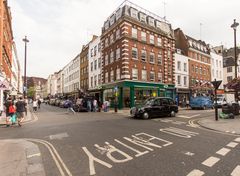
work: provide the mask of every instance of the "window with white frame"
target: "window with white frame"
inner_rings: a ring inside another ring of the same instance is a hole
[[[150,35],[150,44],[154,44],[154,35]]]
[[[179,74],[177,77],[177,84],[180,85],[181,85],[181,76]]]
[[[184,63],[184,71],[187,72],[187,63]]]
[[[147,81],[147,71],[146,70],[142,70],[142,79],[143,81]]]
[[[102,80],[101,75],[102,74],[98,74],[98,85],[102,84],[101,83],[101,78]]]
[[[97,68],[97,60],[95,60],[94,63],[94,70],[98,69]]]
[[[111,70],[110,75],[110,82],[113,82],[114,80],[114,72],[115,71]]]
[[[142,41],[146,41],[146,32],[141,31],[141,39]]]
[[[110,63],[113,63],[114,61],[114,51],[111,51],[110,56]]]
[[[93,71],[93,62],[91,62],[91,71]]]
[[[218,79],[218,70],[216,70],[216,76]]]
[[[218,67],[218,60],[216,60],[216,67]]]
[[[162,54],[163,53],[159,52],[158,57],[158,62],[157,60],[158,65],[162,65]]]
[[[232,71],[232,67],[230,66],[231,67],[227,67],[227,73],[233,72]]]
[[[107,47],[109,43],[108,36],[105,40],[105,47]]]
[[[172,58],[171,57],[171,51],[169,49],[167,52],[168,59]]]
[[[150,63],[155,63],[155,54],[151,52],[150,51],[149,60]]]
[[[93,47],[91,50],[91,57],[93,57]]]
[[[145,50],[141,50],[141,60],[146,62],[146,51]]]
[[[158,82],[160,82],[161,84],[162,80],[162,73],[158,72]]]
[[[121,79],[120,74],[120,68],[117,68],[116,71],[116,80],[120,80]]]
[[[220,60],[219,62],[219,66],[221,69],[222,65],[221,67],[222,64]]]
[[[119,39],[120,37],[120,29],[117,29],[116,32],[116,39]]]
[[[98,86],[97,85],[97,75],[95,75],[94,78],[94,87]]]
[[[199,73],[202,74],[202,67],[199,68]]]
[[[98,68],[101,68],[101,58],[98,58]]]
[[[138,49],[134,47],[132,47],[132,59],[138,59]]]
[[[227,82],[229,82],[233,79],[232,76],[227,76]]]
[[[96,56],[97,50],[97,46],[94,46],[94,56]]]
[[[110,44],[112,44],[114,40],[113,37],[114,37],[112,33],[110,36]]]
[[[162,46],[162,39],[158,37],[157,40],[157,46]]]
[[[184,86],[187,86],[187,78],[188,77],[184,76]]]
[[[116,60],[120,59],[120,48],[117,48],[116,53]]]
[[[177,67],[180,72],[181,70],[181,62],[179,61],[177,61]]]
[[[91,87],[93,87],[93,77],[91,77]]]
[[[108,83],[108,72],[105,72],[105,83]]]
[[[132,71],[132,80],[138,80],[138,69],[133,68]]]
[[[155,81],[155,72],[151,71],[150,74],[150,81]]]
[[[132,37],[137,39],[137,29],[136,28],[132,28]]]
[[[109,62],[108,55],[109,54],[106,54],[105,59],[105,65],[108,65],[108,60]]]

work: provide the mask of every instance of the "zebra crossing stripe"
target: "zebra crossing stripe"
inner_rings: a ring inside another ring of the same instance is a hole
[[[203,162],[201,163],[206,166],[211,167],[219,161],[220,159],[216,157],[210,157]]]
[[[204,172],[196,169],[192,170],[187,176],[200,176],[204,175]]]
[[[220,155],[225,156],[228,152],[232,151],[231,150],[227,148],[223,148],[218,151],[216,153]]]
[[[234,148],[239,144],[235,142],[231,142],[225,146],[229,147]]]
[[[233,141],[240,142],[240,138],[237,138]]]
[[[240,165],[238,165],[233,171],[231,174],[231,176],[239,176],[240,174]]]

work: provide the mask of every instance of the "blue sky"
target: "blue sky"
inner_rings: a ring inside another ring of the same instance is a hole
[[[93,34],[100,35],[103,23],[107,18],[123,1],[121,0],[8,0],[8,4],[11,8],[14,39],[16,43],[19,58],[23,70],[24,48],[24,44],[22,40],[26,34],[30,42],[28,43],[27,72],[27,76],[37,76],[47,78],[48,75],[60,70],[62,68],[81,51],[81,47],[88,42]],[[218,45],[223,44],[228,47],[233,47],[233,31],[230,27],[234,18],[240,23],[239,9],[240,5],[240,0],[180,0],[165,0],[165,12],[167,19],[172,25],[174,29],[179,27],[188,35],[200,40],[200,23],[202,23],[201,32],[201,39],[212,45]],[[162,17],[164,16],[164,1],[158,0],[132,0],[132,2],[148,10],[153,12]],[[237,43],[240,44],[240,27],[239,25],[237,36]]]

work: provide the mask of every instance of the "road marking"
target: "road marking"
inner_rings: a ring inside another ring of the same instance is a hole
[[[227,148],[223,148],[218,151],[216,153],[220,155],[225,156],[228,152],[232,151],[231,150]]]
[[[240,138],[237,138],[233,141],[240,142]]]
[[[235,142],[231,142],[225,146],[229,147],[234,148],[239,144]]]
[[[31,158],[37,156],[41,156],[41,153],[35,153],[37,154],[28,155],[27,158]]]
[[[70,136],[66,133],[58,133],[60,134],[51,135],[49,136],[50,140],[58,139],[61,140],[63,138],[69,137]]]
[[[189,131],[177,128],[172,127],[168,127],[170,128],[159,129],[160,131],[166,133],[180,137],[187,138],[192,138],[190,137],[195,136],[199,134],[199,133]]]
[[[131,150],[137,153],[135,156],[138,157],[145,154],[149,153],[149,151],[146,151],[142,152],[138,150],[133,148],[126,144],[116,139],[115,140],[116,142]]]
[[[183,154],[186,154],[184,155],[193,156],[194,154],[195,153],[187,152]]]
[[[90,153],[86,147],[82,147],[82,148],[87,155],[89,159],[89,165],[90,175],[95,175],[96,173],[94,163],[94,161],[99,163],[100,164],[101,164],[109,168],[112,168],[112,165],[99,159],[95,157]]]
[[[201,163],[206,166],[211,167],[219,161],[220,159],[216,157],[210,157],[203,162]]]
[[[185,118],[189,119],[195,117],[200,116],[200,114],[194,114],[196,115],[189,116],[181,115],[176,116],[178,117]]]
[[[233,171],[231,174],[231,176],[239,176],[240,174],[240,165],[238,165]]]
[[[204,172],[196,169],[192,170],[187,176],[200,176],[204,175]]]
[[[65,176],[65,174],[63,170],[64,169],[67,174],[67,175],[72,176],[71,172],[69,170],[58,153],[57,151],[52,144],[47,141],[46,141],[39,139],[24,139],[32,142],[35,142],[43,144],[49,151],[61,175],[61,176]],[[62,168],[61,166],[62,164]]]

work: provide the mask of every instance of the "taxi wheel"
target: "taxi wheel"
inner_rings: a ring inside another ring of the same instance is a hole
[[[176,115],[175,111],[171,111],[170,116],[171,117],[175,117]]]
[[[148,112],[144,112],[142,116],[144,120],[145,119],[149,119],[149,115]]]

